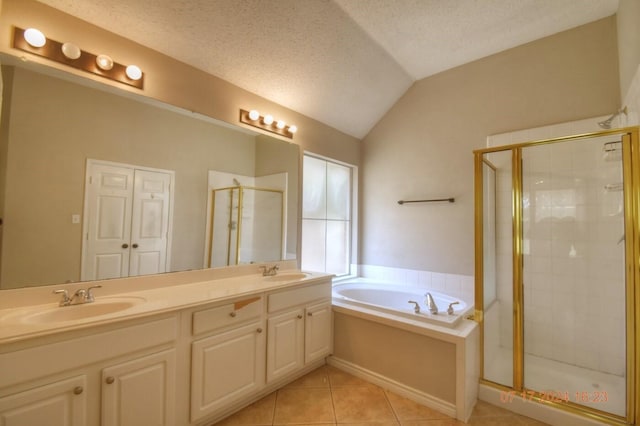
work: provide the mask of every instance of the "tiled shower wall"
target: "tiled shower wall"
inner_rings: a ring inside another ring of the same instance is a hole
[[[621,182],[621,165],[619,161],[604,161],[602,147],[605,140],[591,142],[584,141],[536,147],[523,152],[524,248],[525,351],[530,354],[612,374],[623,375],[625,370],[624,312],[624,244],[616,243],[623,232],[622,191],[605,190],[605,186]],[[511,348],[512,324],[511,262],[504,254],[511,254],[511,196],[503,191],[511,186],[509,169],[497,175],[497,227],[509,235],[498,235],[496,263],[498,279],[498,312],[500,325],[497,338],[501,346]],[[596,123],[606,117],[592,119],[490,137],[487,144],[495,146],[600,130]]]

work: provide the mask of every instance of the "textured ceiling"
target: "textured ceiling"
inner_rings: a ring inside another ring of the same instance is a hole
[[[308,116],[358,138],[363,138],[414,81],[471,61],[614,14],[619,0],[109,0],[38,0],[46,4],[180,60],[270,100]]]

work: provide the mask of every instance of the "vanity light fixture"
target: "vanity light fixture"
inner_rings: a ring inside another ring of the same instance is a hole
[[[268,114],[261,116],[257,110],[253,109],[249,111],[240,108],[240,122],[254,127],[292,139],[294,134],[297,132],[298,128],[294,125],[287,126],[285,120],[275,120],[272,115]]]
[[[39,48],[45,45],[47,40],[43,33],[37,29],[33,28],[29,28],[24,31],[24,38],[29,45],[35,48]]]
[[[259,119],[260,117],[260,115],[258,111],[254,109],[254,110],[249,111],[249,113],[248,115],[250,120],[255,121]]]
[[[81,55],[81,51],[78,46],[72,43],[67,42],[63,44],[62,43],[61,50],[65,57],[69,59],[74,60],[78,59]]]
[[[80,49],[77,45],[68,42],[62,43],[47,37],[39,30],[32,28],[26,30],[18,27],[14,27],[12,47],[80,70],[131,86],[142,89],[144,84],[144,75],[139,67],[134,65],[126,66],[118,63],[106,54],[96,55]]]
[[[135,80],[139,80],[142,76],[142,72],[141,70],[138,66],[134,65],[130,65],[126,67],[126,71],[125,72],[128,78],[135,81]]]
[[[105,71],[109,71],[109,70],[113,69],[114,63],[114,62],[111,57],[107,55],[101,54],[96,57],[96,63],[99,68]]]

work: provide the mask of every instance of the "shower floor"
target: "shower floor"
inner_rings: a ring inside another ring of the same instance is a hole
[[[605,373],[576,366],[536,356],[525,354],[525,387],[536,391],[538,396],[557,396],[561,394],[563,399],[567,397],[569,401],[610,413],[622,416],[626,415],[626,381],[624,377]],[[494,358],[485,364],[485,379],[510,386],[512,373],[512,354],[509,349],[499,348]],[[519,393],[515,398],[523,398]],[[549,394],[543,394],[546,390]]]

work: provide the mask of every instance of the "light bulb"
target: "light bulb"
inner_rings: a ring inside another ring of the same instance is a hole
[[[283,120],[278,120],[276,125],[277,129],[284,129],[284,128],[286,124]]]
[[[264,116],[263,120],[264,124],[269,125],[271,125],[272,124],[274,120],[273,116],[269,115]]]
[[[24,31],[24,37],[28,44],[36,48],[44,46],[46,43],[46,38],[42,32],[34,28],[29,28]]]
[[[140,68],[138,66],[134,65],[129,65],[128,67],[127,65],[125,72],[128,78],[132,80],[139,80],[142,76],[142,72]]]
[[[108,56],[103,54],[96,56],[96,63],[99,68],[106,71],[111,70],[113,67],[113,60]]]
[[[288,129],[289,133],[294,134],[296,133],[298,129],[297,130],[297,126],[293,125],[290,125]]]
[[[73,60],[78,59],[81,55],[81,51],[78,46],[72,43],[67,42],[63,44],[61,48],[62,52],[66,58]]]
[[[260,116],[258,111],[254,109],[249,112],[248,116],[250,120],[254,121],[258,120]]]

